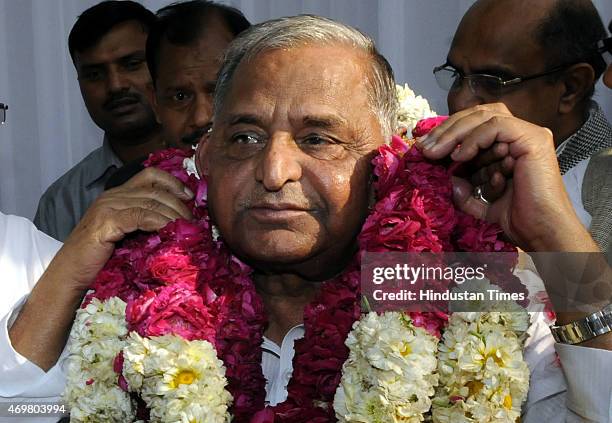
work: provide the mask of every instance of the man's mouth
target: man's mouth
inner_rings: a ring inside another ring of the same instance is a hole
[[[133,98],[122,98],[124,99],[119,99],[106,103],[104,108],[108,111],[114,114],[118,114],[129,113],[141,102],[137,99]]]
[[[292,203],[274,203],[259,203],[251,205],[248,209],[249,214],[256,220],[265,223],[271,223],[285,221],[302,217],[311,213],[313,209]]]

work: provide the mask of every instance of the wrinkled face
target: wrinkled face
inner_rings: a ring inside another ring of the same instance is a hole
[[[367,213],[371,154],[384,142],[381,127],[369,104],[366,80],[368,65],[366,58],[343,46],[305,46],[288,50],[272,50],[260,54],[250,61],[241,63],[235,73],[223,106],[216,116],[211,138],[199,152],[200,169],[209,175],[209,206],[221,233],[234,253],[252,265],[266,271],[295,273],[310,279],[326,278],[343,267],[354,252],[355,240]]]
[[[163,39],[160,50],[158,72],[153,102],[157,118],[162,125],[165,138],[169,143],[184,148],[189,148],[200,140],[211,125],[213,93],[224,50],[233,38],[232,33],[219,20],[212,21],[205,34],[193,45],[182,46],[173,44]]]
[[[532,19],[527,11],[507,10],[508,8],[497,7],[490,10],[485,14],[470,13],[463,19],[454,38],[448,57],[448,63],[465,75],[481,73],[499,76],[505,80],[537,74],[549,70],[544,60],[543,50],[534,42]],[[465,80],[459,89],[450,91],[447,100],[450,114],[480,104],[498,102],[503,102],[515,116],[550,129],[555,133],[560,117],[558,113],[559,87],[544,77],[526,81],[513,87],[504,88],[500,97],[483,94],[478,96],[472,93]]]
[[[82,52],[75,52],[75,64],[79,80],[80,89],[86,106],[94,122],[109,135],[125,142],[138,142],[137,138],[142,137],[158,127],[150,104],[146,94],[151,81],[146,62],[145,52],[146,34],[138,21],[127,21],[114,26],[94,47]]]

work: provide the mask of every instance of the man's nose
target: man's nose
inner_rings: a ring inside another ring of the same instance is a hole
[[[266,190],[275,192],[281,190],[284,185],[290,182],[296,182],[302,177],[302,168],[300,162],[300,157],[301,151],[291,137],[285,134],[280,136],[273,136],[261,153],[256,171],[256,180],[264,185]]]
[[[200,98],[196,98],[196,102],[195,100],[192,111],[192,120],[191,124],[194,129],[198,129],[203,128],[211,122],[213,109],[212,104],[212,98],[209,96],[203,96]]]
[[[467,80],[463,79],[460,86],[451,88],[448,94],[447,99],[449,114],[452,114],[477,105],[485,103],[483,99],[475,95],[472,91]]]
[[[108,72],[107,83],[109,93],[110,92],[117,92],[129,89],[129,85],[128,81],[120,71],[112,70]]]

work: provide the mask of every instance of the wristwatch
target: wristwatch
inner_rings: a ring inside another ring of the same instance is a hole
[[[602,309],[584,318],[567,324],[558,326],[554,325],[550,326],[553,337],[557,342],[568,344],[577,344],[612,331],[612,303]]]

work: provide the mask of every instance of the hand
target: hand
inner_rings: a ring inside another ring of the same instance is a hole
[[[191,212],[182,200],[188,200],[194,196],[178,179],[163,171],[153,168],[149,168],[140,172],[123,185],[105,192],[93,203],[67,240],[50,265],[48,271],[59,271],[63,273],[63,277],[78,294],[86,290],[112,254],[116,242],[120,240],[127,234],[137,230],[150,231],[159,230],[171,221],[180,218],[192,219]]]
[[[94,202],[36,284],[9,332],[11,342],[16,351],[46,371],[56,363],[65,345],[74,317],[75,310],[80,306],[83,295],[114,250],[114,244],[127,234],[136,230],[151,231],[159,230],[172,220],[179,218],[192,218],[191,213],[181,200],[189,200],[194,194],[187,190],[180,181],[169,174],[158,169],[147,168],[121,186],[105,192]]]
[[[593,251],[596,247],[579,221],[563,185],[556,157],[551,131],[514,117],[503,104],[489,104],[467,109],[452,116],[420,141],[425,156],[432,159],[440,159],[450,154],[452,159],[459,162],[480,161],[485,167],[477,182],[484,181],[484,173],[490,173],[486,166],[496,166],[500,174],[512,175],[512,179],[505,178],[503,192],[488,205],[472,196],[473,184],[464,179],[454,178],[455,201],[459,208],[480,218],[499,223],[507,235],[520,247],[528,251]],[[507,149],[507,155],[502,160],[500,153]],[[492,147],[497,144],[508,147]]]
[[[484,198],[491,202],[495,201],[502,196],[506,189],[508,181],[512,176],[514,169],[514,159],[509,155],[508,148],[508,144],[495,142],[491,147],[485,150],[474,159],[470,165],[471,174],[470,181],[473,186],[478,186],[482,187]]]

